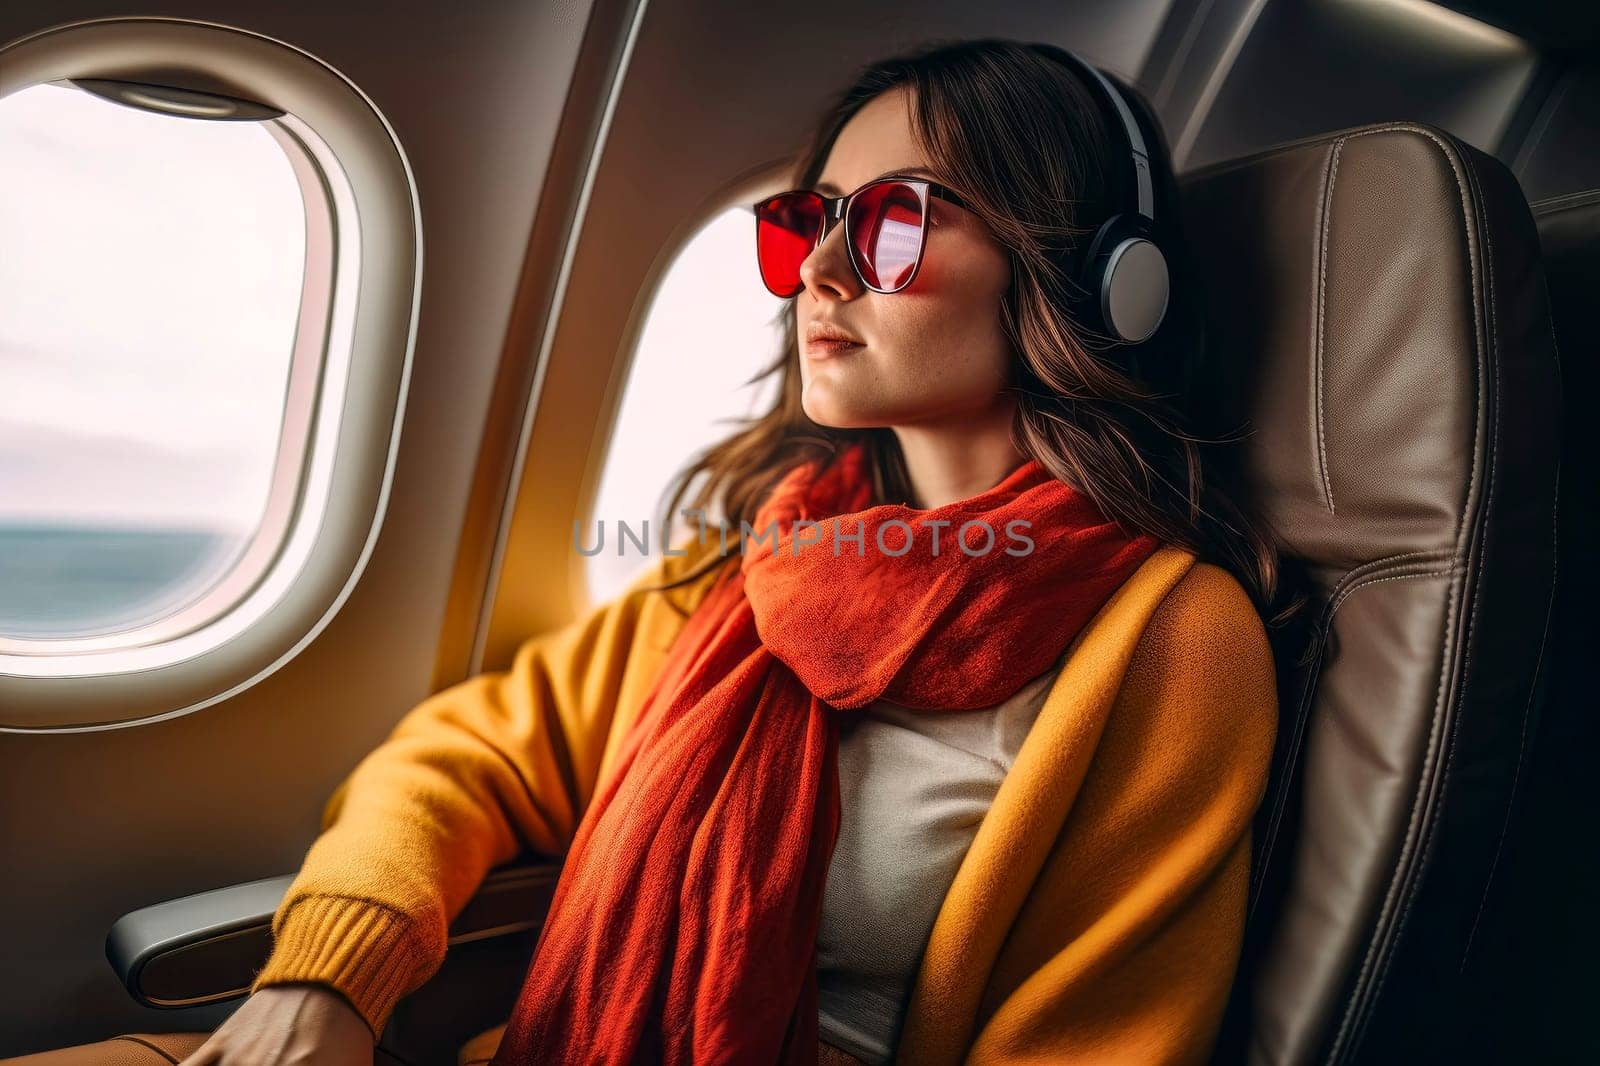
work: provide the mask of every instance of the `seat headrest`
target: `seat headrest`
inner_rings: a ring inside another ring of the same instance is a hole
[[[1435,560],[1452,555],[1475,462],[1485,457],[1474,444],[1490,409],[1479,401],[1480,376],[1500,364],[1492,352],[1537,351],[1548,361],[1550,328],[1541,285],[1536,283],[1538,245],[1519,190],[1500,164],[1427,126],[1389,125],[1341,132],[1197,173],[1185,183],[1185,217],[1209,306],[1210,362],[1203,385],[1224,420],[1252,419],[1251,466],[1296,554],[1331,567],[1348,568],[1407,553]],[[1516,214],[1515,238],[1488,223],[1490,215]],[[1498,189],[1486,189],[1483,168],[1492,168]],[[1501,200],[1487,212],[1486,194]]]

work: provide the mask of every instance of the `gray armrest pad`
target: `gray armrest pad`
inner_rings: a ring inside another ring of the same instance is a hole
[[[186,1007],[244,996],[266,961],[272,946],[271,919],[294,877],[285,875],[217,889],[146,907],[123,916],[112,927],[106,941],[107,958],[134,999],[148,1007]],[[559,863],[527,862],[493,869],[450,928],[450,945],[532,929],[541,924],[562,868]]]

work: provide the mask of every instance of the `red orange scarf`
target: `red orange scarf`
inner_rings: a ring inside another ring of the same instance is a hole
[[[720,577],[681,630],[634,726],[576,830],[528,974],[492,1064],[816,1063],[818,1034],[815,946],[825,882],[840,819],[837,756],[839,715],[882,699],[929,711],[993,707],[1049,668],[1108,597],[1159,545],[1149,534],[1130,539],[1087,499],[1030,459],[980,495],[926,511],[892,504],[873,506],[864,446],[854,443],[827,465],[816,461],[793,468],[765,499],[737,567]],[[776,523],[777,542],[758,541]]]

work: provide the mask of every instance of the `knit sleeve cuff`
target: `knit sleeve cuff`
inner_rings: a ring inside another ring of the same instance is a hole
[[[251,986],[251,994],[266,986],[291,983],[313,983],[329,986],[344,996],[363,1017],[377,1041],[399,999],[426,978],[426,953],[410,919],[368,900],[336,896],[312,896],[294,902],[275,927],[273,952]]]

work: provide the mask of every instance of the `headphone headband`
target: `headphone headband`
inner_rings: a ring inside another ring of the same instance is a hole
[[[1152,222],[1155,218],[1153,181],[1150,171],[1149,157],[1142,131],[1123,94],[1113,81],[1095,66],[1071,51],[1054,46],[1049,46],[1051,53],[1059,57],[1063,56],[1092,82],[1111,105],[1122,127],[1132,159],[1137,190],[1137,213]]]
[[[1088,312],[1104,327],[1104,332],[1122,343],[1139,344],[1153,336],[1165,318],[1171,283],[1166,260],[1156,237],[1154,184],[1146,141],[1126,94],[1110,77],[1076,54],[1054,45],[1034,44],[1034,50],[1078,71],[1081,80],[1102,96],[1121,125],[1132,160],[1137,197],[1136,211],[1113,211],[1086,245],[1078,272],[1093,311]]]

